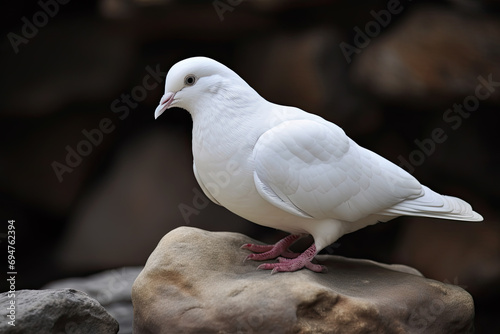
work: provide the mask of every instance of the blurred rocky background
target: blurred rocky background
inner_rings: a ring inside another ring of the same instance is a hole
[[[243,233],[268,243],[278,240],[284,233],[256,226],[205,200],[193,176],[190,140],[191,121],[188,112],[172,109],[155,121],[152,114],[162,94],[165,74],[174,63],[189,56],[204,55],[218,60],[235,70],[266,99],[281,104],[293,105],[322,116],[342,127],[355,141],[407,169],[423,183],[439,192],[464,198],[486,219],[480,224],[403,217],[344,236],[324,252],[415,267],[427,277],[463,287],[475,297],[477,333],[500,333],[498,300],[500,296],[500,224],[498,204],[500,197],[498,112],[500,108],[500,1],[405,1],[251,0],[246,1],[106,0],[95,1],[43,0],[2,3],[1,18],[0,105],[0,241],[6,246],[7,219],[15,219],[17,289],[37,289],[54,280],[72,276],[86,276],[103,270],[143,265],[163,235],[181,225]]]

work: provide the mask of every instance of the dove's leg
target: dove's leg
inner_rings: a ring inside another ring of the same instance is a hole
[[[265,263],[260,265],[257,269],[262,269],[267,270],[272,269],[272,274],[279,272],[289,272],[298,270],[305,267],[315,272],[324,272],[327,270],[325,266],[314,264],[311,262],[317,253],[316,246],[317,245],[313,244],[305,251],[297,257],[292,259],[278,258],[279,262],[277,263]]]
[[[264,260],[273,259],[281,255],[287,258],[295,258],[299,256],[299,253],[294,253],[288,250],[288,249],[292,244],[303,236],[305,236],[301,234],[292,234],[279,241],[274,245],[267,245],[245,244],[240,248],[244,249],[248,249],[251,251],[256,252],[261,254],[249,254],[246,258],[246,260],[256,260],[260,261]]]
[[[297,257],[292,259],[278,258],[279,263],[264,263],[257,268],[262,269],[272,270],[272,273],[281,272],[286,272],[295,271],[305,267],[315,272],[324,272],[328,269],[324,266],[315,264],[311,262],[316,255],[321,249],[335,241],[344,234],[343,222],[329,219],[328,220],[316,221],[314,225],[311,225],[311,234],[315,242],[310,247]]]

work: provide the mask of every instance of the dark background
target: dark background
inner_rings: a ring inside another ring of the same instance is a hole
[[[192,172],[191,142],[191,119],[187,112],[173,107],[155,121],[152,114],[161,97],[164,83],[147,76],[160,69],[162,80],[172,64],[187,57],[201,55],[212,57],[235,70],[266,99],[276,103],[296,106],[322,116],[342,127],[352,139],[394,162],[413,161],[410,171],[422,182],[438,192],[464,198],[486,219],[480,224],[404,217],[345,236],[323,252],[413,266],[429,278],[462,286],[473,295],[476,305],[476,328],[478,333],[500,332],[498,300],[500,296],[500,224],[498,218],[499,183],[498,164],[500,86],[464,116],[446,111],[474,96],[481,77],[500,83],[500,1],[400,1],[400,12],[385,17],[384,28],[374,18],[389,6],[387,1],[218,1],[132,0],[70,1],[64,4],[49,0],[41,3],[51,3],[49,16],[38,2],[17,1],[3,8],[0,72],[0,211],[2,219],[0,239],[5,246],[8,219],[15,219],[17,288],[39,288],[51,280],[131,265],[142,265],[163,235],[177,226],[188,225],[210,230],[239,231],[266,242],[276,242],[284,233],[256,226],[213,204],[207,205],[196,196],[197,185]],[[86,153],[58,177],[53,166],[67,165],[68,148]],[[446,140],[432,141],[432,132],[442,128]],[[100,123],[107,120],[112,131],[97,133]],[[361,40],[357,31],[366,32],[367,22],[372,36]],[[360,46],[346,58],[341,48]],[[84,132],[94,133],[94,144],[89,145]],[[178,208],[193,210],[186,220]],[[218,13],[214,6],[221,3],[226,5]],[[30,30],[25,21],[40,25]]]

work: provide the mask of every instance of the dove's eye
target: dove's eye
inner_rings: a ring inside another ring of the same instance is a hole
[[[194,85],[194,84],[196,81],[196,77],[194,75],[190,74],[191,75],[187,75],[184,80],[185,85],[190,86]]]

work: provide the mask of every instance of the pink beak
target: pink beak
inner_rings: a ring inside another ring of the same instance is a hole
[[[159,104],[156,109],[154,115],[155,119],[157,119],[165,110],[169,108],[169,107],[173,101],[175,96],[175,93],[170,92],[166,92],[162,97]]]

